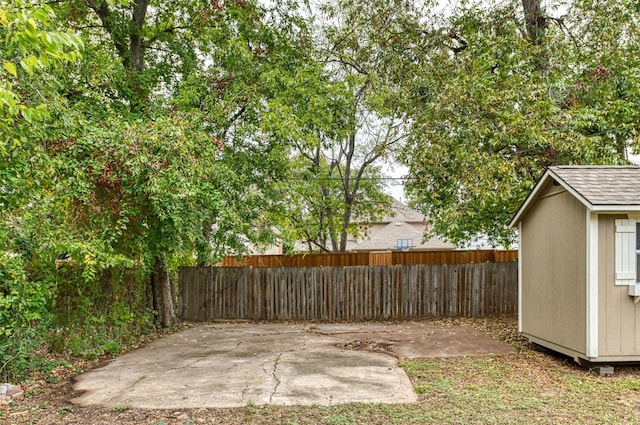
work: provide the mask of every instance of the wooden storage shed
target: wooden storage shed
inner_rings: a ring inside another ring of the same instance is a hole
[[[511,221],[510,226],[519,228],[519,331],[531,341],[572,357],[579,362],[617,362],[640,361],[640,244],[640,166],[560,166],[548,168]]]

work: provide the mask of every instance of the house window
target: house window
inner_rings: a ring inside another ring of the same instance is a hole
[[[408,250],[413,246],[412,239],[397,239],[397,249],[400,250]]]

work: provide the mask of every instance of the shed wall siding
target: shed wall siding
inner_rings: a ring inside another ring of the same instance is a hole
[[[627,215],[599,215],[599,265],[598,270],[599,292],[598,296],[599,306],[599,357],[606,356],[640,356],[640,303],[634,305],[633,298],[628,296],[628,286],[615,286],[615,219],[625,219]]]
[[[548,185],[522,220],[522,330],[525,334],[578,353],[585,353],[586,347],[586,208],[568,192],[559,192],[557,187]]]

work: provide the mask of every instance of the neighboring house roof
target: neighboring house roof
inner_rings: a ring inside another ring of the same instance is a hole
[[[411,250],[423,250],[427,249],[436,250],[442,250],[453,249],[454,246],[437,238],[431,238],[423,243],[424,231],[404,221],[395,221],[388,224],[376,232],[368,239],[352,247],[352,250],[363,251],[368,251],[397,249],[397,243],[398,239],[411,239],[412,243]]]
[[[374,221],[369,221],[369,218],[357,217],[353,218],[352,222],[362,225],[383,224],[389,223],[395,221],[400,221],[418,224],[425,224],[427,221],[427,217],[418,211],[411,208],[397,200],[390,197],[392,201],[390,207],[389,212],[378,219]]]
[[[455,249],[455,246],[435,237],[423,242],[424,234],[427,229],[428,223],[427,217],[423,214],[394,199],[393,198],[391,208],[391,214],[385,216],[381,219],[373,223],[367,223],[370,224],[368,237],[362,240],[349,240],[347,250],[352,251],[368,251],[397,249],[399,239],[405,240],[411,240],[411,250],[444,250]]]
[[[590,210],[596,212],[640,211],[640,166],[590,166],[561,166],[549,167],[528,196],[510,223],[511,228],[516,226],[533,201],[537,196],[542,187],[551,179],[568,191]]]
[[[391,206],[392,214],[384,216],[379,222],[382,223],[389,223],[394,221],[398,221],[414,223],[427,223],[427,217],[423,214],[394,199]]]
[[[411,250],[453,250],[455,246],[435,237],[423,242],[424,234],[428,227],[428,220],[425,215],[392,198],[391,213],[373,222],[368,222],[361,220],[355,220],[359,225],[366,229],[367,236],[361,239],[350,233],[345,251],[373,251],[397,249],[399,239],[406,240],[411,240]],[[295,251],[303,252],[308,250],[308,244],[298,241],[295,245]]]

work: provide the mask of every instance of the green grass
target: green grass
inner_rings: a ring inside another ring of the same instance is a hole
[[[61,416],[64,415],[69,414],[74,412],[74,408],[71,406],[66,406],[62,407],[57,410],[57,414]]]
[[[404,361],[402,365],[411,379],[420,398],[421,413],[430,412],[441,423],[449,424],[462,423],[504,423],[523,424],[531,422],[547,424],[561,423],[600,424],[640,424],[637,409],[640,405],[640,374],[637,368],[619,371],[614,378],[601,377],[562,358],[535,352],[527,352],[505,357],[488,356],[433,359],[426,361]]]
[[[612,424],[640,424],[640,418],[637,412],[640,407],[640,368],[616,368],[615,377],[600,377],[595,372],[578,366],[568,359],[525,348],[520,353],[509,356],[477,356],[406,361],[400,362],[411,380],[418,395],[418,402],[409,404],[366,404],[360,403],[323,407],[257,407],[243,418],[246,423],[267,424],[271,423],[344,425],[353,424],[417,424],[432,423],[456,425],[461,424],[584,424],[589,425]]]

